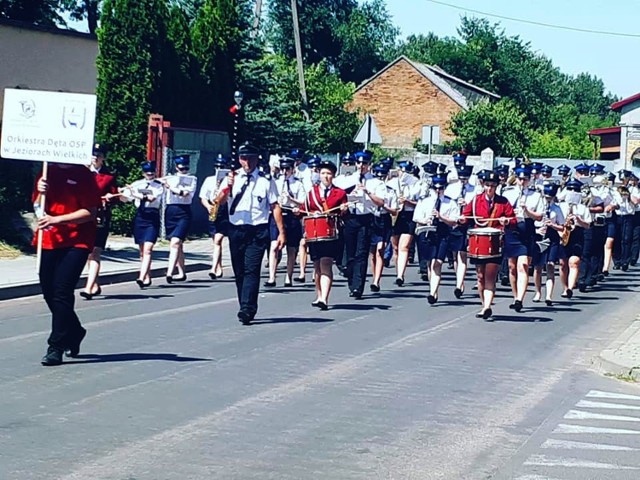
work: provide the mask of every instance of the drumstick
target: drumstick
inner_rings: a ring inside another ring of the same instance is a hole
[[[518,217],[492,217],[472,216],[462,216],[459,218],[472,219],[479,219],[489,221],[506,220],[510,220]]]
[[[341,205],[338,206],[333,208],[326,211],[315,211],[311,212],[306,210],[299,210],[299,213],[310,214],[320,214],[318,215],[329,213],[339,209],[343,206]],[[281,206],[282,209],[290,210],[294,210],[295,207]],[[347,205],[352,205],[356,203],[357,202],[348,202]]]
[[[113,194],[111,195],[112,199],[114,197],[124,196],[126,194],[122,193],[116,193],[118,194]],[[105,196],[100,197],[104,200],[108,197]]]

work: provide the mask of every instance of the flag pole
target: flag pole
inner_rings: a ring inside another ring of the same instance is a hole
[[[36,273],[40,274],[39,273],[40,269],[42,252],[43,236],[43,230],[39,228],[37,230],[37,245],[36,268]],[[40,193],[36,201],[39,211],[43,216],[45,211],[46,193]],[[42,175],[42,179],[46,181],[48,173],[48,161],[43,162]],[[37,214],[38,220],[39,218]]]

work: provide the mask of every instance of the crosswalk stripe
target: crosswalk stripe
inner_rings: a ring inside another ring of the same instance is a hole
[[[541,446],[541,448],[549,449],[588,450],[620,451],[638,451],[639,449],[630,447],[607,444],[592,443],[569,441],[564,440],[548,439]]]
[[[640,431],[634,430],[620,429],[614,428],[592,427],[588,427],[577,425],[559,424],[554,431],[554,433],[588,433],[611,434],[619,434],[640,435]]]
[[[604,420],[613,421],[636,422],[640,422],[640,418],[628,416],[614,415],[601,414],[576,410],[570,410],[564,417],[565,419],[578,420]]]
[[[640,401],[640,396],[610,392],[595,390],[591,390],[585,397],[592,398],[605,398],[610,399],[631,400],[636,400]]]
[[[568,458],[561,458],[549,457],[545,455],[533,455],[523,464],[527,466],[545,466],[556,467],[579,468],[585,468],[607,470],[640,470],[640,467],[627,466],[614,464]]]
[[[584,400],[580,400],[576,405],[576,407],[585,408],[615,409],[626,410],[640,410],[640,406],[636,405],[621,404],[604,402],[600,402]]]

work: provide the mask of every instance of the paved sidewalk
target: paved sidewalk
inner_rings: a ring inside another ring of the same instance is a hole
[[[138,276],[139,262],[139,253],[131,238],[114,236],[109,238],[106,249],[103,254],[100,281],[102,285],[135,280]],[[24,255],[14,259],[0,259],[0,300],[40,294],[39,282],[36,270],[36,255]],[[210,269],[211,259],[212,243],[210,239],[189,240],[185,241],[185,256],[187,272],[201,271]],[[162,242],[156,245],[153,254],[152,277],[160,277],[165,275],[167,266],[169,246],[168,242]],[[230,262],[226,240],[223,246],[223,263],[230,273]],[[84,286],[85,270],[80,283]]]
[[[594,363],[597,369],[602,373],[609,374],[636,381],[640,381],[640,314],[633,323],[610,345],[602,351]]]

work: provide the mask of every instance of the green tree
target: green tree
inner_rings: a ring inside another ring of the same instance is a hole
[[[60,12],[64,5],[64,1],[58,0],[0,0],[0,19],[9,19],[46,27],[54,27],[65,24],[64,20]]]
[[[469,153],[478,154],[484,149],[488,147],[492,149],[496,155],[512,157],[526,152],[530,141],[531,131],[525,115],[513,101],[508,99],[502,99],[496,103],[482,102],[467,111],[460,112],[453,117],[451,123],[451,129],[457,138],[457,145],[465,148]]]
[[[161,0],[105,0],[102,13],[101,27],[97,31],[100,48],[97,63],[98,82],[97,89],[98,109],[97,128],[97,138],[109,146],[108,162],[123,184],[139,178],[140,172],[139,165],[145,159],[148,116],[153,110],[159,97],[154,91],[154,85],[158,84],[158,51],[163,42],[161,20],[165,17],[164,4]],[[114,216],[114,230],[126,233],[130,231],[132,213],[130,209],[116,209]]]
[[[95,34],[98,26],[99,17],[102,0],[61,0],[61,8],[66,11],[73,20],[81,21],[86,19],[89,33]]]

